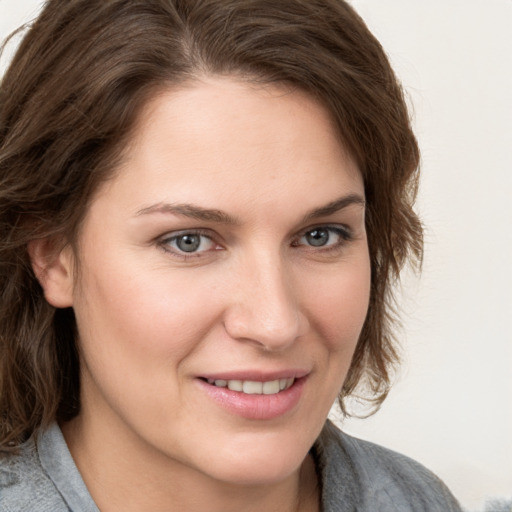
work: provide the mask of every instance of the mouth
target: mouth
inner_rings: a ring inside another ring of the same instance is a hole
[[[272,420],[292,413],[300,403],[308,376],[307,374],[295,374],[295,376],[271,375],[266,377],[259,375],[244,375],[244,380],[241,375],[229,375],[200,377],[197,381],[206,396],[229,414],[251,420]]]
[[[274,380],[264,381],[238,380],[208,379],[204,379],[207,383],[216,387],[229,389],[229,390],[250,395],[275,395],[290,388],[294,383],[296,379],[294,378],[283,378]]]

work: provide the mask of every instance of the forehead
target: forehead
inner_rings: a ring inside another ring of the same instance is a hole
[[[338,139],[337,131],[329,111],[325,108],[308,93],[285,84],[261,84],[224,77],[211,77],[187,83],[178,89],[164,90],[150,98],[142,112],[132,134],[131,145],[148,144],[148,138],[154,138],[157,130],[162,134],[164,126],[166,133],[172,125],[183,141],[187,136],[192,143],[194,139],[202,138],[205,146],[209,143],[236,141],[242,142],[241,136],[245,145],[266,143],[268,148],[276,147],[278,143],[292,142],[292,137],[303,135],[299,130],[309,123],[308,137],[315,136],[312,123],[321,124],[323,129],[319,136],[324,137],[328,134],[330,139]],[[340,152],[345,150],[340,140],[336,145]],[[290,130],[290,123],[295,123],[297,130]],[[213,140],[214,135],[218,135],[217,140]]]
[[[304,195],[305,190],[319,201],[329,202],[333,197],[348,192],[362,192],[362,181],[357,166],[343,145],[327,110],[306,93],[283,86],[256,85],[227,78],[209,78],[180,89],[161,92],[150,99],[137,121],[116,178],[109,185],[115,185],[119,199],[132,199],[134,204],[128,207],[139,210],[157,200],[171,202],[179,195],[180,202],[199,202],[207,207],[219,208],[219,204],[233,202],[234,193],[238,202],[267,202],[270,208],[277,200],[282,202]]]

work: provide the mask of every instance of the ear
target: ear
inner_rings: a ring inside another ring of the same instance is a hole
[[[71,246],[67,245],[62,248],[58,248],[56,241],[50,238],[32,240],[28,245],[28,252],[34,272],[44,292],[45,297],[48,303],[57,308],[64,308],[73,306],[74,271],[73,269],[74,257]]]

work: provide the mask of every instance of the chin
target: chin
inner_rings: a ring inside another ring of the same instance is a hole
[[[255,461],[247,459],[243,460],[238,455],[238,460],[234,461],[228,461],[224,464],[216,465],[215,474],[212,475],[212,468],[209,470],[211,475],[217,480],[236,485],[249,486],[270,485],[277,484],[285,480],[299,470],[306,456],[295,459],[288,458],[287,460],[281,456],[277,457],[270,457],[266,459],[261,458]]]
[[[215,449],[215,454],[210,458],[207,472],[217,480],[240,485],[266,485],[279,483],[300,469],[309,451],[310,446],[302,441],[297,440],[294,436],[288,436],[285,440],[277,438],[271,439],[270,434],[267,439],[255,439],[234,443],[229,446],[225,444],[220,450]]]

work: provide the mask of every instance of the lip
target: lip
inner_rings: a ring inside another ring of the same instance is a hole
[[[292,378],[299,379],[305,377],[309,372],[305,370],[297,369],[289,369],[270,372],[266,371],[264,372],[256,370],[231,371],[227,372],[220,372],[213,374],[208,374],[200,375],[200,378],[207,380],[238,380],[245,381],[266,382],[275,380]]]
[[[307,379],[307,373],[290,371],[292,372],[267,373],[263,374],[256,372],[232,372],[206,376],[196,379],[202,391],[219,406],[229,413],[249,420],[271,420],[281,417],[295,409],[299,402]],[[291,387],[278,393],[270,395],[246,394],[210,384],[204,379],[225,380],[250,380],[258,382],[263,382],[292,377],[296,379]]]

